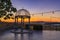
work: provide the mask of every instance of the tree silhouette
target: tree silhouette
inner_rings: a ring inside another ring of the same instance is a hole
[[[5,20],[6,19],[11,17],[8,17],[13,15],[14,14],[9,14],[8,12],[12,13],[10,12],[16,12],[17,10],[18,9],[14,8],[11,2],[11,0],[0,0],[0,18],[2,18],[3,16]],[[4,16],[5,16],[5,17],[4,17]]]
[[[11,13],[12,11],[15,12],[17,11],[16,8],[13,7],[13,9],[12,7],[10,13],[6,15],[4,19],[7,20],[5,19],[10,19],[10,18],[14,19],[15,18],[11,16],[15,16]]]

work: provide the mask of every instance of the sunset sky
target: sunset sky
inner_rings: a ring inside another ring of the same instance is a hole
[[[56,10],[60,10],[60,0],[11,0],[13,6],[17,8],[17,10],[24,8],[25,9],[29,11],[31,15],[32,14],[44,12],[47,12]],[[60,18],[57,17],[60,17],[59,14],[60,16],[60,12],[55,12],[55,14],[48,13],[43,15],[43,17],[41,14],[37,15],[31,17],[31,21],[52,21],[53,23],[53,21],[58,22],[60,22]],[[51,15],[52,18],[50,18]],[[6,19],[5,21],[7,21]],[[57,18],[54,18],[55,17]],[[51,19],[52,20],[50,20],[50,19]]]

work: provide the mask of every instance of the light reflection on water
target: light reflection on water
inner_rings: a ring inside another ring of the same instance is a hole
[[[23,34],[21,37],[21,34],[18,34],[18,39],[16,40],[60,40],[60,31],[33,31],[33,34]],[[3,33],[5,34],[0,36],[0,40],[15,40],[14,34],[9,32],[5,32],[7,33]]]

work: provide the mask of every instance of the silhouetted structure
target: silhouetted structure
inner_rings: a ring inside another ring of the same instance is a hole
[[[15,16],[15,23],[19,24],[18,23],[18,18],[22,19],[20,21],[20,23],[21,21],[20,26],[22,30],[24,28],[26,24],[25,23],[25,19],[28,19],[28,27],[30,27],[30,13],[25,9],[21,9],[18,11],[17,12]]]
[[[27,33],[30,34],[31,33],[30,28],[30,13],[25,9],[20,9],[20,11],[19,9],[15,15],[15,23],[16,27],[15,25],[16,28],[18,24],[18,19],[20,18],[21,19],[20,22],[20,30],[21,28],[20,32],[19,30],[15,28],[15,30],[14,31],[10,31],[15,34],[15,40],[17,40],[18,35],[16,34],[21,34],[21,38],[23,35],[23,34]],[[28,25],[29,29],[26,31],[24,31],[25,23],[24,19],[28,19]]]

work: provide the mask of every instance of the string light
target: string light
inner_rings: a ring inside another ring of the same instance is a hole
[[[52,12],[53,15],[55,12],[60,12],[60,10],[54,10],[56,11],[52,11],[39,13],[29,14],[33,16],[39,14],[37,15],[41,14],[43,16],[45,14],[51,13]]]

